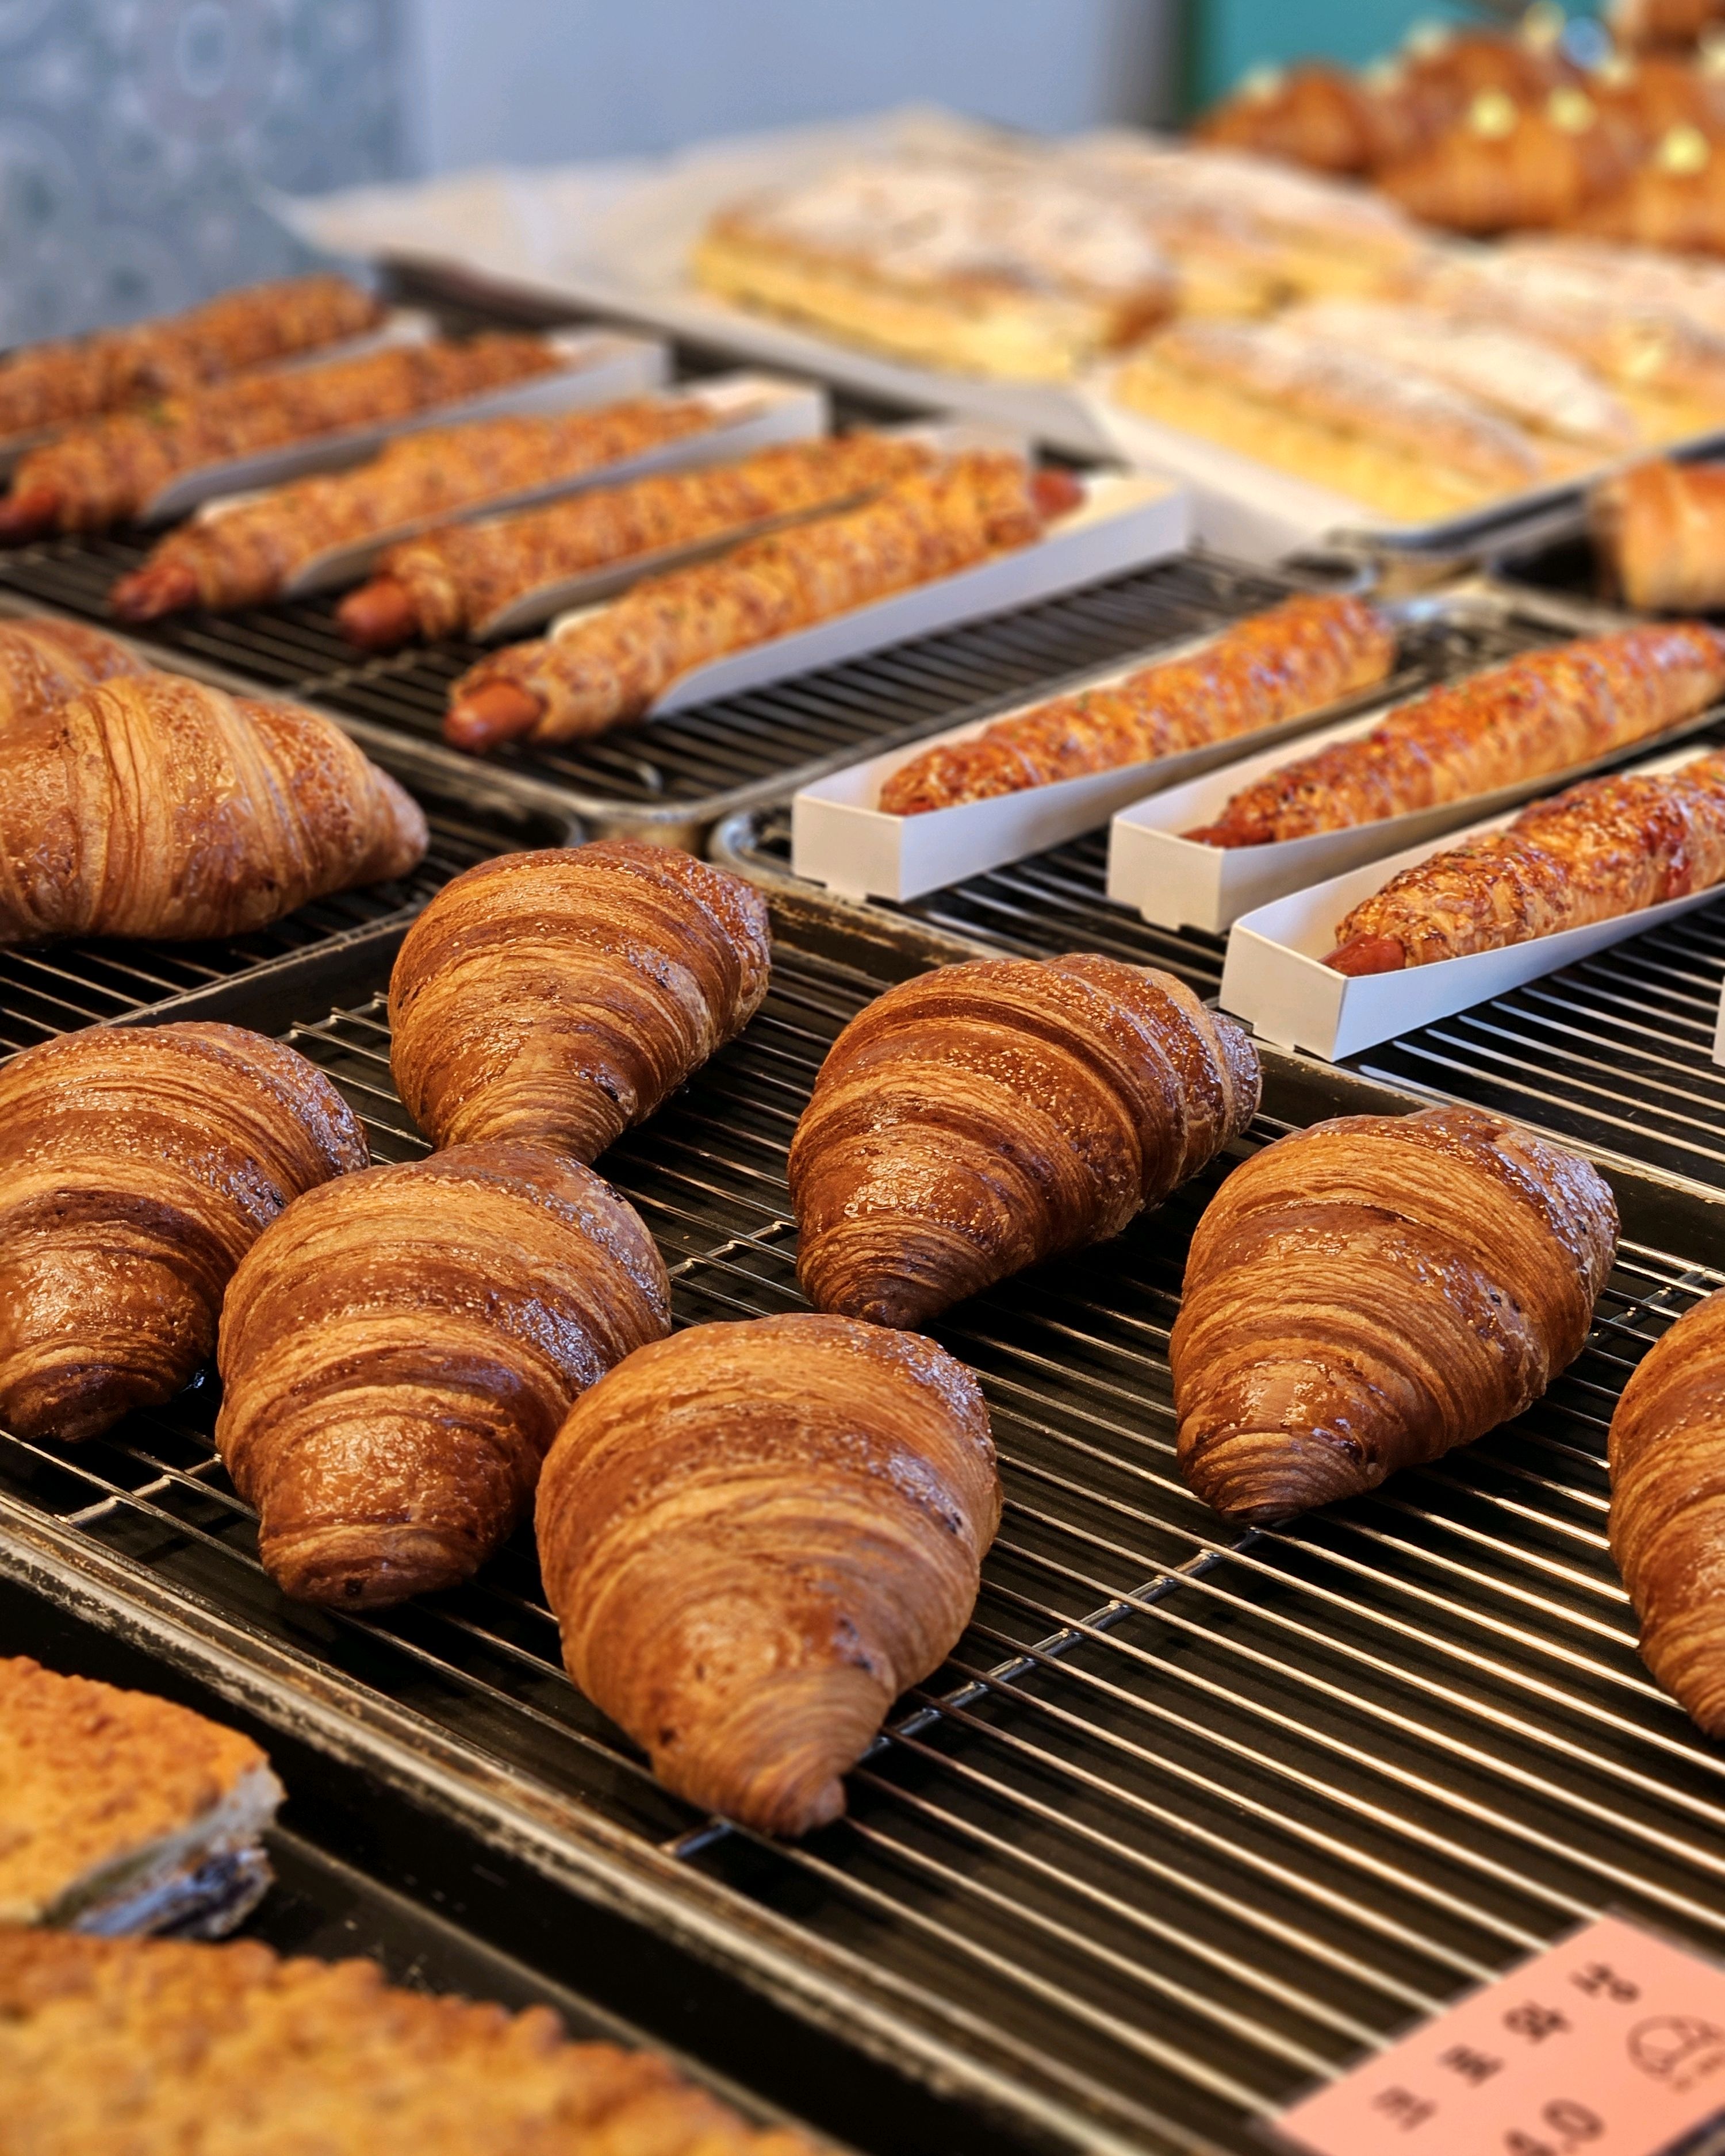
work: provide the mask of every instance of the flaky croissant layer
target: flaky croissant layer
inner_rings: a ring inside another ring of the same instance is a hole
[[[1502,1118],[1467,1108],[1440,1106],[1404,1116],[1350,1116],[1318,1124],[1271,1144],[1233,1173],[1201,1219],[1189,1251],[1181,1309],[1170,1342],[1180,1468],[1199,1496],[1231,1517],[1271,1521],[1376,1486],[1396,1470],[1431,1460],[1523,1411],[1579,1352],[1615,1254],[1619,1221],[1609,1188],[1590,1165]]]
[[[130,1407],[162,1404],[182,1388],[214,1346],[223,1294],[239,1260],[282,1209],[305,1190],[367,1164],[361,1127],[326,1078],[288,1047],[224,1024],[188,1024],[133,1029],[90,1028],[28,1050],[0,1068],[0,1423],[23,1435],[80,1439],[105,1430]]]
[[[545,1454],[575,1395],[634,1349],[669,1329],[669,1285],[659,1253],[634,1210],[591,1172],[536,1145],[499,1142],[452,1147],[423,1161],[355,1175],[292,1206],[242,1265],[228,1292],[218,1347],[224,1392],[215,1441],[240,1493],[259,1509],[261,1560],[288,1594],[307,1600],[371,1608],[470,1576],[527,1511]]]
[[[868,1748],[896,1696],[940,1666],[968,1620],[1002,1502],[986,1409],[971,1373],[930,1341],[838,1318],[803,1314],[693,1327],[633,1356],[576,1404],[546,1465],[536,1516],[542,1571],[574,1681],[649,1752],[659,1778],[689,1800],[772,1834],[798,1835],[839,1815],[845,1801],[840,1777]]]

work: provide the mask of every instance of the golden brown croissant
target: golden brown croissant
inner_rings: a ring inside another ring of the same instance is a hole
[[[1354,175],[1371,171],[1396,149],[1404,153],[1417,145],[1410,114],[1404,115],[1393,98],[1377,95],[1363,79],[1340,67],[1321,62],[1304,62],[1291,68],[1259,72],[1201,119],[1193,131],[1194,139],[1214,146],[1287,160],[1318,172]]]
[[[1635,49],[1667,49],[1679,51],[1693,47],[1708,30],[1725,18],[1725,8],[1719,0],[1616,0],[1608,12],[1612,33],[1620,44]]]
[[[349,638],[367,649],[392,649],[415,634],[432,638],[481,632],[492,617],[531,593],[582,572],[742,531],[772,518],[804,512],[870,492],[931,462],[931,452],[914,440],[862,432],[836,439],[781,445],[727,465],[649,476],[622,485],[593,490],[546,508],[434,531],[389,549],[376,578],[344,600],[337,616]]]
[[[238,1261],[285,1204],[313,1186],[367,1164],[361,1127],[326,1078],[291,1050],[254,1034],[218,1024],[136,1029],[89,1028],[26,1050],[0,1068],[0,1424],[23,1435],[76,1440],[100,1432],[132,1406],[161,1404],[179,1390],[212,1351],[223,1295]]]
[[[1615,188],[1583,209],[1573,222],[1573,229],[1602,239],[1698,255],[1725,254],[1725,149],[1695,125],[1686,122],[1669,129],[1659,140],[1651,156]]]
[[[1258,1060],[1245,1033],[1171,977],[1099,956],[1074,955],[1049,962],[988,960],[942,968],[890,988],[848,1024],[827,1056],[789,1149],[788,1177],[800,1234],[798,1276],[806,1294],[820,1308],[886,1325],[911,1326],[1030,1265],[1119,1234],[1143,1207],[1157,1205],[1250,1123],[1260,1100]]]
[[[99,682],[125,675],[141,675],[151,670],[122,645],[95,630],[69,621],[28,618],[0,620],[0,765],[18,748],[22,730],[28,723],[51,713]],[[4,798],[5,778],[0,769],[0,800]],[[0,868],[0,892],[4,891],[4,870]]]
[[[1588,781],[1526,809],[1507,828],[1476,837],[1404,869],[1347,915],[1336,929],[1337,947],[1324,963],[1346,975],[1375,973],[1499,948],[1640,911],[1725,880],[1725,756],[1715,753],[1663,774],[1618,774]]]
[[[1502,1118],[1463,1106],[1437,1106],[1404,1116],[1353,1116],[1318,1124],[1269,1146],[1230,1174],[1200,1220],[1189,1254],[1182,1306],[1170,1342],[1180,1468],[1197,1495],[1230,1517],[1271,1521],[1373,1488],[1398,1469],[1430,1461],[1524,1410],[1579,1352],[1615,1255],[1619,1221],[1608,1186],[1588,1163]]]
[[[1604,564],[1625,599],[1639,612],[1711,610],[1725,605],[1725,465],[1678,464],[1659,459],[1611,478],[1594,492],[1589,506],[1589,521]]]
[[[1721,1627],[1722,1550],[1725,1542],[1725,1291],[1708,1296],[1679,1318],[1640,1363],[1620,1396],[1609,1430],[1610,1547],[1640,1625],[1640,1651],[1655,1676],[1710,1737],[1725,1733],[1725,1627]]]
[[[80,426],[21,459],[13,475],[11,494],[0,505],[0,543],[18,543],[50,531],[93,531],[138,515],[173,480],[207,465],[382,422],[396,421],[553,370],[562,362],[543,338],[489,333],[465,342],[430,341],[278,373],[246,376]]]
[[[256,2156],[819,2156],[814,2143],[796,2130],[755,2128],[706,2091],[685,2082],[666,2058],[602,2042],[567,2042],[557,2015],[541,2005],[521,2011],[389,1985],[376,1961],[281,1958],[255,1938],[217,1947],[172,1940],[97,1940],[44,1929],[0,1928],[0,2083],[7,2091],[8,2142],[18,2156],[211,2156],[218,2149]]]
[[[476,752],[518,737],[546,742],[591,736],[646,712],[659,696],[692,668],[971,566],[995,552],[1028,544],[1040,535],[1044,513],[1023,460],[999,452],[973,451],[892,485],[862,506],[749,542],[717,561],[648,579],[556,637],[513,646],[483,661],[454,684],[444,732],[453,746]]]
[[[0,438],[100,413],[148,398],[182,393],[248,367],[336,342],[372,327],[382,311],[377,300],[343,276],[316,274],[227,293],[177,316],[22,349],[0,365]]]
[[[752,1018],[767,992],[771,944],[765,900],[741,878],[672,849],[622,839],[574,849],[512,854],[469,870],[440,891],[411,927],[393,969],[389,995],[393,1077],[408,1110],[438,1145],[504,1137],[531,1138],[588,1163],[659,1105]]]
[[[1370,733],[1327,747],[1265,774],[1231,798],[1214,824],[1186,833],[1189,839],[1219,847],[1255,846],[1347,828],[1480,794],[1593,760],[1661,731],[1704,709],[1725,691],[1725,639],[1704,624],[1638,628],[1528,654],[1456,684],[1440,686],[1391,712]]]
[[[0,759],[0,945],[50,937],[96,935],[185,939],[235,934],[260,927],[323,895],[402,875],[424,855],[429,835],[419,807],[330,721],[295,706],[254,702],[177,676],[151,673],[110,679],[69,702],[34,707],[10,722]]]
[[[1191,657],[1146,667],[1113,685],[1054,700],[1029,711],[996,721],[975,737],[927,750],[891,774],[881,788],[878,807],[885,813],[912,815],[1178,752],[1312,712],[1384,679],[1395,661],[1395,631],[1372,606],[1353,598],[1301,597],[1232,626]]]
[[[804,1314],[693,1327],[633,1356],[575,1405],[547,1460],[536,1510],[541,1566],[571,1675],[582,1690],[649,1752],[655,1774],[680,1796],[765,1832],[793,1837],[830,1821],[845,1809],[841,1777],[869,1747],[896,1697],[940,1667],[968,1621],[1002,1502],[987,1411],[972,1373],[931,1341],[843,1319]]]
[[[124,619],[146,620],[193,604],[221,609],[261,603],[276,595],[303,566],[326,552],[550,482],[572,479],[714,427],[716,413],[698,399],[642,398],[594,410],[499,418],[407,434],[357,469],[304,480],[182,525],[157,545],[141,566],[118,581],[109,595],[111,606]]]
[[[1432,143],[1384,172],[1378,184],[1407,211],[1430,224],[1478,235],[1569,224],[1586,204],[1621,183],[1625,170],[1623,150],[1583,90],[1565,85],[1538,106],[1518,106],[1507,92],[1491,89],[1476,95],[1465,117]]]
[[[634,1349],[669,1331],[670,1291],[663,1261],[635,1211],[592,1172],[537,1145],[500,1142],[451,1147],[427,1159],[353,1175],[294,1204],[243,1261],[228,1290],[218,1353],[224,1392],[215,1441],[240,1493],[260,1512],[259,1558],[285,1593],[302,1600],[376,1607],[470,1578],[526,1513],[543,1459],[574,1397]]]

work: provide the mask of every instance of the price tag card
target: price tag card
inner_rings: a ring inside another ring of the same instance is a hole
[[[1378,2156],[1404,2148],[1413,2156],[1670,2156],[1725,2112],[1725,1968],[1615,1917],[1604,1917],[1488,1985],[1281,2116],[1276,2131],[1308,2156]]]

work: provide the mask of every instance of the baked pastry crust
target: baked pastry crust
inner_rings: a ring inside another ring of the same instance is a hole
[[[284,1796],[264,1753],[247,1738],[167,1700],[45,1670],[28,1657],[0,1659],[0,1925],[46,1924],[105,1934],[153,1928],[199,1912],[198,1876],[234,1860],[249,1860],[243,1891],[213,1912],[218,1929],[231,1929],[260,1897],[270,1880],[259,1840]]]

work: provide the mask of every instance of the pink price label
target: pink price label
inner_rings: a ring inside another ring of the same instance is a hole
[[[1309,2156],[1380,2156],[1404,2148],[1414,2156],[1665,2156],[1725,2112],[1725,1968],[1615,1917],[1604,1917],[1484,1988],[1281,2116],[1276,2131]]]

